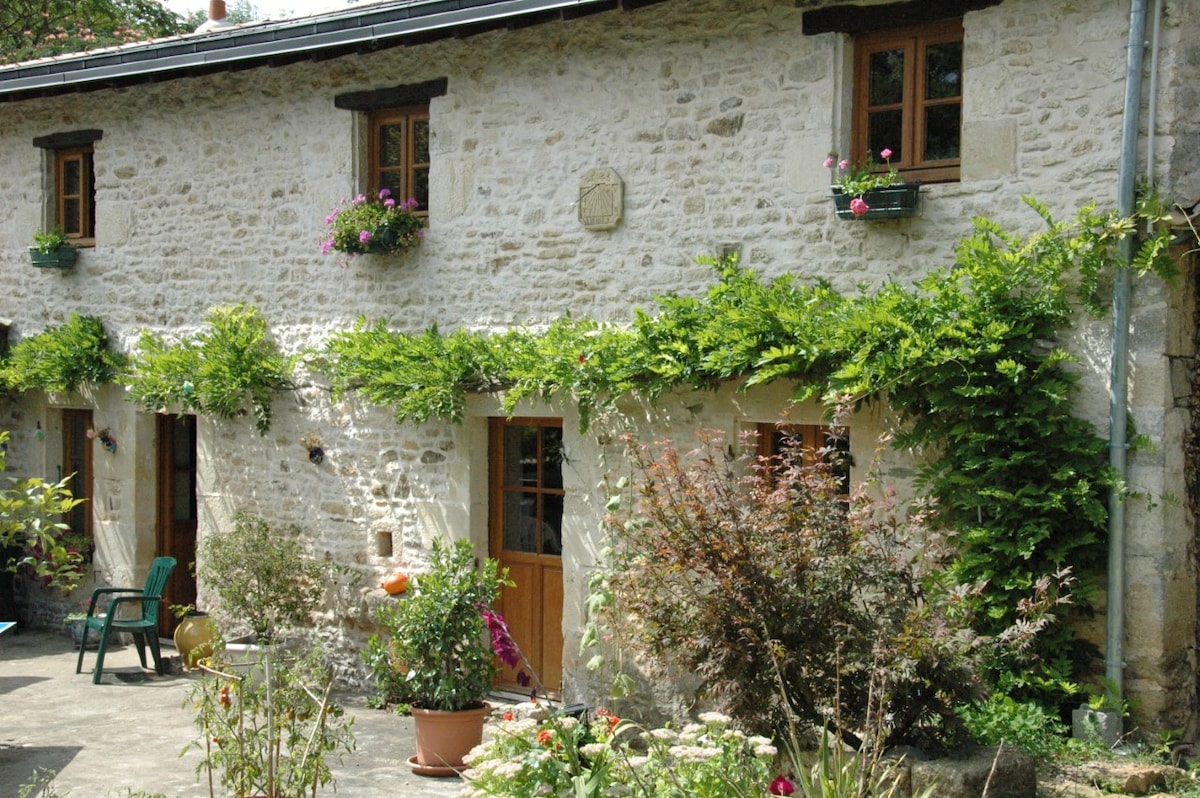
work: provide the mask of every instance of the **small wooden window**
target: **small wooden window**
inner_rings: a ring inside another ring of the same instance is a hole
[[[427,217],[429,208],[429,177],[430,163],[428,106],[373,111],[369,116],[370,136],[370,192],[375,193],[386,187],[399,202],[413,197],[417,202],[416,214]]]
[[[773,457],[780,454],[787,443],[792,442],[801,448],[804,466],[812,466],[819,462],[826,464],[838,485],[838,495],[848,499],[850,491],[850,471],[852,463],[848,428],[817,425],[777,424],[761,423],[757,429],[758,455],[762,457]]]
[[[855,37],[855,89],[852,162],[865,163],[869,156],[880,162],[881,150],[892,149],[891,163],[910,181],[941,182],[959,180],[963,81],[963,30],[961,18],[931,24],[871,33]]]
[[[56,219],[56,223],[73,244],[93,244],[95,235],[95,203],[93,149],[89,146],[55,151]]]

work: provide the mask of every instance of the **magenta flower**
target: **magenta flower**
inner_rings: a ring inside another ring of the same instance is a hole
[[[364,194],[359,194],[352,199],[352,204],[356,206],[366,202],[366,198]]]
[[[795,788],[792,782],[782,775],[778,775],[771,783],[769,787],[770,795],[791,796],[795,792]]]
[[[831,168],[834,164],[834,159],[831,155],[825,159],[824,164],[824,168]]]
[[[860,197],[852,199],[849,206],[853,215],[858,216],[864,215],[868,212],[869,208],[868,204]]]
[[[383,203],[386,208],[393,208],[396,204],[394,199],[390,198],[386,198]]]
[[[848,160],[843,160],[838,163],[838,168],[843,170],[848,169],[850,165]]]
[[[368,243],[371,240],[372,236],[371,232],[367,230],[362,230],[359,235],[359,241],[364,244]]]
[[[379,192],[379,199],[385,199],[391,196],[391,191],[387,188],[382,188]]]
[[[886,160],[890,159],[893,153],[889,148],[885,148],[880,152],[880,156]]]

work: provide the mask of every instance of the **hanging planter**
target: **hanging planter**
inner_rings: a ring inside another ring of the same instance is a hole
[[[50,251],[43,251],[32,246],[29,250],[32,266],[40,268],[68,268],[73,266],[77,259],[78,250],[74,247],[69,245],[65,245]]]
[[[873,189],[858,195],[847,194],[838,186],[831,186],[837,215],[839,219],[860,220],[905,218],[917,215],[919,203],[919,195],[920,183],[902,183],[891,186]]]

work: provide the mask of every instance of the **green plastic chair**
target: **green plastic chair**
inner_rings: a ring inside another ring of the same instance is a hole
[[[143,588],[104,587],[95,589],[90,600],[84,625],[76,671],[80,673],[90,631],[95,630],[99,636],[99,643],[92,681],[99,685],[108,642],[113,632],[125,632],[133,635],[138,648],[139,659],[143,668],[147,667],[145,648],[149,643],[157,675],[164,675],[158,637],[158,619],[164,589],[170,574],[177,562],[174,557],[158,557],[153,561]],[[99,615],[95,613],[99,596],[110,594],[128,594],[115,596],[108,605],[107,611]],[[127,605],[136,605],[139,611],[136,617],[120,617],[120,610]]]

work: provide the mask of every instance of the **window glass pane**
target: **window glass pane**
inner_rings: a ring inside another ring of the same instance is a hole
[[[925,142],[924,161],[949,159],[956,159],[960,157],[960,106],[956,103],[931,107],[926,109],[925,129]]]
[[[62,161],[63,177],[63,194],[69,196],[78,196],[81,192],[81,170],[82,164],[80,159],[76,158]]]
[[[536,495],[517,492],[505,492],[504,497],[504,513],[503,546],[505,550],[521,552],[536,553],[538,544],[536,502]]]
[[[414,121],[414,162],[418,164],[430,163],[429,148],[429,122],[425,120]]]
[[[403,162],[403,125],[388,124],[380,126],[379,137],[379,150],[380,166],[400,166]]]
[[[82,234],[80,223],[80,209],[81,205],[79,199],[66,199],[63,203],[63,217],[60,221],[64,234],[69,236],[73,235],[78,236]]]
[[[543,512],[541,528],[542,538],[542,554],[562,555],[562,534],[563,497],[554,495],[543,495]]]
[[[416,198],[418,202],[417,211],[428,211],[429,207],[429,171],[426,167],[425,169],[417,169],[413,171],[413,187],[412,196]]]
[[[555,427],[543,427],[543,488],[559,489],[563,487],[562,474],[563,449],[562,444],[562,429]]]
[[[869,151],[879,160],[879,152],[885,148],[893,150],[891,163],[902,163],[906,154],[902,151],[903,131],[902,110],[896,110],[873,113],[868,116],[868,135],[867,146]]]
[[[381,189],[386,188],[390,190],[392,197],[396,198],[398,202],[402,201],[407,198],[400,196],[401,190],[401,181],[399,172],[390,171],[392,172],[383,172],[379,177],[379,184]]]
[[[898,103],[903,101],[904,49],[894,49],[872,53],[869,58],[869,105],[873,106]]]
[[[947,42],[929,46],[926,50],[926,74],[925,93],[926,99],[937,99],[961,96],[961,76],[962,42]]]

